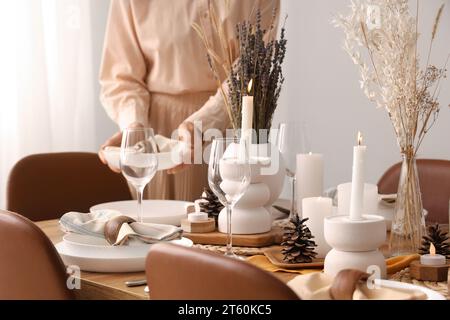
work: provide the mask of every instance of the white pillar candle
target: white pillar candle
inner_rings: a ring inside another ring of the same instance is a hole
[[[317,245],[316,250],[317,254],[318,252],[317,258],[324,258],[331,248],[328,244],[325,239],[324,232],[324,218],[332,215],[332,198],[316,197],[311,198],[304,198],[302,202],[303,212],[302,217],[310,219],[306,223],[314,237],[313,239]]]
[[[378,193],[378,189],[377,185],[365,183],[364,186],[364,193],[362,214],[374,214],[378,213],[378,204],[379,200]],[[349,215],[350,211],[350,202],[352,186],[351,182],[347,183],[341,184],[337,186],[338,208],[338,215]]]
[[[352,179],[352,184],[350,204],[350,220],[361,220],[362,216],[364,193],[365,169],[365,156],[367,147],[362,145],[362,137],[360,131],[358,134],[358,145],[354,147],[353,156]]]
[[[297,192],[297,210],[300,215],[302,212],[302,201],[304,198],[317,197],[322,196],[323,192],[323,156],[320,154],[314,154],[311,153],[307,154],[298,154],[297,157],[296,182]]]
[[[207,221],[208,219],[208,214],[203,212],[194,212],[196,213],[192,213],[188,214],[188,221],[191,222],[196,222]]]

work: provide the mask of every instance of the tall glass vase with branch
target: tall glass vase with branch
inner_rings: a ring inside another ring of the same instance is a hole
[[[411,146],[402,152],[403,157],[397,194],[397,198],[395,208],[390,237],[390,255],[395,256],[414,253],[418,252],[425,229],[425,221],[423,213],[423,208],[415,153],[413,148]]]

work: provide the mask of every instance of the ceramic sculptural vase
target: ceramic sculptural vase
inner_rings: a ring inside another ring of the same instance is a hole
[[[283,161],[277,148],[273,145],[269,143],[263,144],[252,144],[250,149],[251,173],[251,182],[246,192],[236,204],[233,210],[231,221],[232,234],[255,234],[269,232],[272,227],[273,218],[270,209],[272,204],[277,200],[281,193],[284,184],[285,170]],[[226,209],[223,209],[219,215],[218,222],[218,228],[220,232],[227,233],[227,222]],[[224,177],[233,175],[233,165],[228,165],[220,168],[224,173]],[[236,144],[229,147],[236,147]]]

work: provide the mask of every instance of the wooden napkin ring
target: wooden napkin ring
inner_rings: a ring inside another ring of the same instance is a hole
[[[120,229],[122,226],[122,224],[126,223],[130,224],[137,221],[127,216],[118,216],[109,220],[105,225],[104,230],[104,234],[105,238],[108,242],[108,243],[112,245],[116,243],[117,239]]]
[[[363,280],[367,280],[370,275],[367,273],[358,270],[348,269],[347,270],[343,270],[339,272],[336,276],[330,289],[330,295],[333,300],[352,300],[354,292],[359,281]]]

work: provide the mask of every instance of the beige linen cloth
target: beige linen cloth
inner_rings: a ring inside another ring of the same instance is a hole
[[[215,40],[208,14],[210,5],[214,7],[232,51],[233,60],[238,57],[235,35],[236,23],[253,18],[257,8],[261,8],[263,28],[267,29],[271,20],[273,8],[280,8],[280,0],[185,0],[181,1],[153,0],[149,1],[135,0],[112,0],[110,10],[100,71],[101,101],[109,116],[123,129],[136,120],[154,128],[155,133],[170,137],[175,129],[184,121],[202,121],[203,131],[210,128],[225,129],[229,124],[222,97],[217,90],[217,84],[207,62],[205,48],[192,26],[194,22],[202,24],[216,51],[220,51],[220,45]],[[207,184],[206,165],[196,164],[183,172],[172,176],[162,172],[157,173],[147,189],[146,198],[187,200],[192,201],[198,198]]]
[[[303,300],[332,300],[330,293],[330,288],[333,282],[333,278],[320,272],[304,275],[300,275],[289,281],[287,285]],[[384,287],[369,289],[365,282],[360,282],[357,286],[353,294],[353,300],[424,300],[427,298],[425,294],[418,290],[410,290],[396,289]]]
[[[104,238],[104,232],[106,224],[109,220],[122,215],[117,210],[99,210],[92,213],[69,212],[63,215],[59,221],[61,229],[66,233],[70,232]],[[130,240],[137,240],[146,243],[153,243],[161,241],[166,241],[180,238],[182,234],[182,229],[171,225],[133,222],[132,224],[123,223],[119,231],[115,245],[121,245],[126,243]]]

